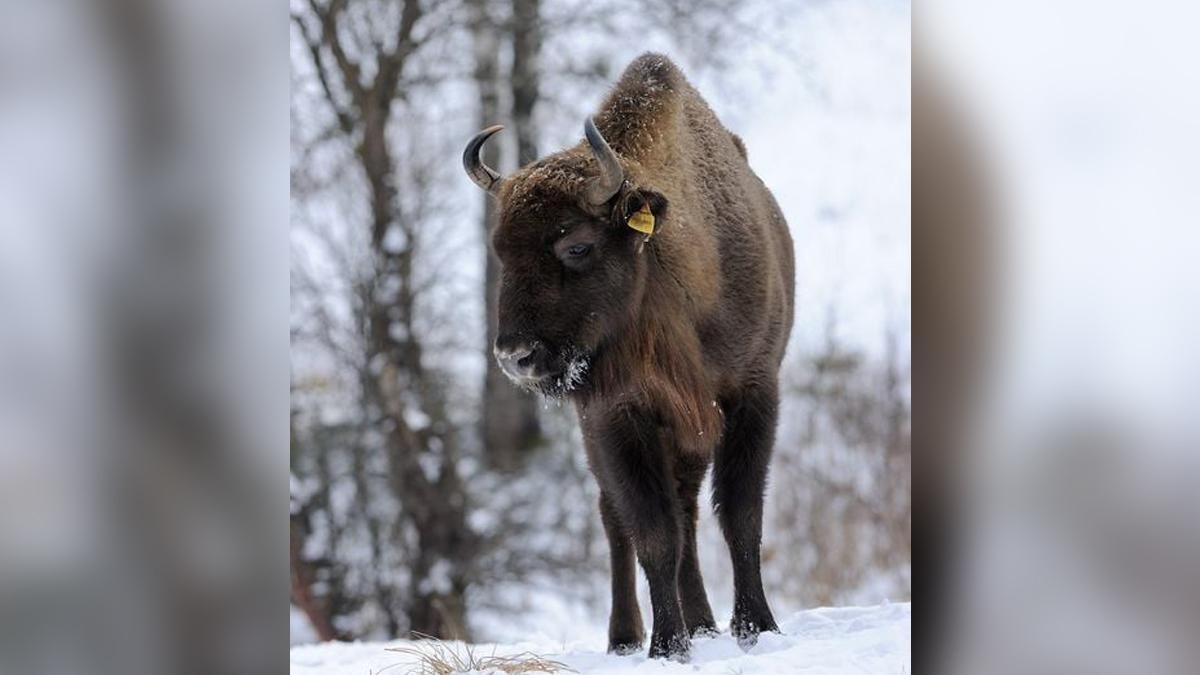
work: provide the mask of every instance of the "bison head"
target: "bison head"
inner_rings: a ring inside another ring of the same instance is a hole
[[[584,126],[587,144],[550,156],[505,179],[481,162],[479,152],[485,141],[503,127],[486,128],[467,145],[462,161],[470,178],[497,199],[497,223],[492,235],[492,246],[501,264],[497,335],[493,352],[502,370],[519,387],[556,397],[586,387],[590,366],[612,340],[630,329],[646,287],[648,257],[640,254],[649,234],[632,228],[630,218],[644,209],[661,221],[667,205],[661,194],[634,186],[618,157],[589,118]]]

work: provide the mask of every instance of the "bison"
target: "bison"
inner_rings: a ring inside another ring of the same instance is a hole
[[[572,401],[579,417],[590,467],[600,489],[599,509],[610,547],[613,597],[609,628],[609,652],[625,654],[642,649],[644,630],[636,596],[635,555],[649,582],[653,621],[648,655],[687,660],[692,636],[717,632],[697,560],[695,535],[699,488],[709,465],[713,464],[712,499],[732,558],[735,600],[730,629],[745,649],[756,642],[760,632],[778,630],[761,586],[760,553],[764,491],[779,409],[778,373],[793,320],[794,253],[786,222],[770,191],[749,167],[744,143],[723,125],[678,68],[664,55],[644,54],[629,65],[596,114],[585,122],[585,141],[503,177],[480,161],[479,150],[502,126],[488,127],[469,142],[462,158],[469,177],[497,200],[497,219],[491,243],[501,265],[495,357],[504,373],[520,388]]]

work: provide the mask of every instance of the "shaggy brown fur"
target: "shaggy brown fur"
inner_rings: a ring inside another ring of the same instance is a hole
[[[497,354],[522,386],[551,395],[569,395],[576,403],[591,464],[603,494],[601,507],[613,554],[614,606],[610,648],[622,652],[642,643],[642,630],[631,572],[634,549],[650,581],[655,616],[650,655],[687,655],[688,634],[715,628],[695,559],[696,492],[709,463],[714,462],[714,499],[735,564],[735,610],[732,628],[742,642],[751,645],[760,631],[776,629],[762,592],[758,565],[763,490],[777,416],[778,372],[793,319],[793,251],[788,228],[772,195],[747,164],[744,143],[725,128],[675,65],[661,55],[645,54],[629,66],[593,120],[619,159],[626,183],[604,205],[590,204],[587,189],[602,172],[588,141],[528,165],[495,186],[500,220],[492,240],[502,264]],[[655,214],[658,226],[650,239],[626,226],[626,219],[645,204]]]

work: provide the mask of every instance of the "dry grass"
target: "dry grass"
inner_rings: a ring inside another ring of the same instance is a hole
[[[410,675],[456,675],[466,673],[502,673],[506,675],[517,675],[533,673],[577,672],[562,663],[528,652],[507,656],[479,655],[471,645],[446,642],[435,639],[422,639],[411,646],[388,648],[389,651],[416,657],[417,662],[409,666],[406,672]],[[402,665],[396,664],[377,672]]]

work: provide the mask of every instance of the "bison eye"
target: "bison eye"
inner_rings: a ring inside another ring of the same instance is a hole
[[[590,244],[575,244],[566,249],[565,253],[568,258],[581,258],[587,255],[591,251],[592,247]]]

